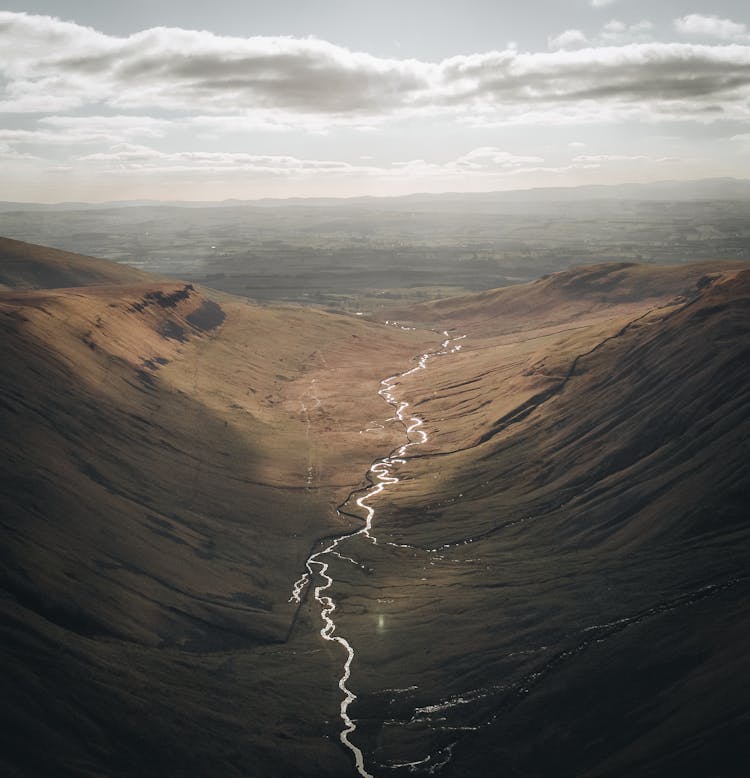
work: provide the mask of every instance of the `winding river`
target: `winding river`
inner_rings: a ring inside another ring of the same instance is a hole
[[[356,696],[347,685],[351,675],[351,668],[356,656],[356,650],[347,639],[336,633],[336,623],[333,616],[337,607],[330,591],[335,580],[328,574],[329,566],[326,556],[337,556],[356,563],[353,559],[341,555],[337,548],[343,541],[358,536],[363,536],[373,543],[377,543],[373,525],[376,513],[375,508],[369,503],[389,486],[398,483],[399,479],[394,473],[395,467],[405,462],[407,453],[411,447],[422,445],[428,440],[427,433],[422,429],[423,419],[408,412],[410,406],[408,402],[396,398],[395,393],[400,381],[408,376],[426,368],[431,358],[456,352],[462,348],[460,342],[465,336],[452,337],[446,330],[439,350],[423,354],[418,358],[416,366],[402,373],[382,379],[379,394],[388,404],[395,408],[395,417],[406,429],[407,442],[373,464],[368,471],[368,479],[372,485],[355,502],[365,512],[364,525],[357,531],[341,535],[330,542],[325,548],[310,555],[306,562],[304,574],[294,583],[289,601],[301,606],[303,594],[308,584],[317,577],[321,582],[314,587],[314,599],[319,603],[323,626],[319,633],[324,640],[338,643],[344,649],[346,656],[338,686],[343,695],[340,705],[340,717],[343,725],[340,735],[340,742],[352,752],[358,774],[364,778],[374,778],[365,768],[363,752],[349,738],[357,728],[347,711]],[[386,322],[398,327],[398,323]]]

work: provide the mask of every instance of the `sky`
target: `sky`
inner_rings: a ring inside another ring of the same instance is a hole
[[[416,192],[479,191],[750,175],[750,4],[745,0],[462,0],[262,0],[127,0],[41,0],[5,3],[0,13],[0,200],[30,202],[99,201],[140,199],[221,200],[230,198],[385,196]]]

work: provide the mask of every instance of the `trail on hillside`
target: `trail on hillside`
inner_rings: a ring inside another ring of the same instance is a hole
[[[364,525],[357,531],[343,534],[328,542],[324,548],[311,554],[307,559],[303,575],[294,583],[289,601],[301,607],[308,585],[315,580],[314,599],[319,605],[323,625],[319,634],[324,640],[337,643],[344,649],[346,656],[338,686],[343,695],[340,707],[340,716],[343,726],[339,736],[341,742],[353,755],[358,774],[364,778],[374,778],[366,769],[363,752],[349,739],[356,729],[356,722],[348,715],[348,707],[357,698],[348,685],[356,655],[355,647],[344,637],[338,634],[334,616],[336,605],[332,594],[334,579],[329,573],[329,563],[324,557],[334,556],[361,566],[356,560],[341,553],[339,546],[349,539],[362,536],[372,543],[377,544],[374,526],[376,510],[370,502],[388,487],[398,483],[399,479],[395,472],[397,465],[405,463],[409,448],[425,444],[429,436],[422,428],[424,419],[409,412],[410,403],[395,396],[401,380],[427,367],[429,359],[454,353],[462,348],[460,342],[465,336],[451,337],[448,331],[443,331],[444,338],[438,350],[420,355],[417,359],[417,365],[402,373],[383,379],[378,393],[395,411],[395,418],[405,427],[407,441],[384,457],[375,461],[366,475],[369,487],[352,492],[336,512],[343,514],[343,507],[353,495],[362,492],[355,502],[364,512]],[[397,327],[399,323],[386,322]]]

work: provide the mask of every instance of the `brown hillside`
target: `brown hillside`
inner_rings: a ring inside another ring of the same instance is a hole
[[[335,687],[330,684],[338,657],[297,645],[286,638],[298,612],[286,600],[317,538],[358,527],[334,509],[361,481],[371,461],[401,440],[404,433],[377,392],[380,380],[437,337],[384,328],[350,317],[295,307],[260,308],[223,296],[218,303],[190,285],[152,281],[140,284],[0,292],[0,423],[2,427],[0,485],[3,653],[6,744],[0,762],[27,775],[82,775],[250,774],[259,765],[280,764],[275,742],[292,736],[286,758],[293,774],[332,775],[347,759],[322,738],[339,707]],[[302,700],[320,696],[320,706],[311,711]],[[303,635],[307,640],[320,629],[313,623]],[[380,428],[362,432],[372,418]]]
[[[394,392],[422,417],[430,439],[396,469],[400,480],[376,499],[375,544],[358,535],[327,555],[337,631],[356,651],[350,670],[355,741],[371,774],[517,777],[744,776],[750,698],[741,681],[750,672],[750,527],[748,523],[750,410],[750,272],[741,265],[717,264],[663,268],[611,264],[575,269],[528,284],[397,311],[388,318],[467,335],[458,350],[399,380]],[[113,286],[0,292],[0,378],[2,573],[3,769],[27,776],[352,776],[354,762],[339,741],[343,647],[320,640],[320,609],[307,586],[300,607],[286,601],[316,540],[360,526],[335,508],[358,514],[354,494],[371,462],[403,443],[403,430],[377,393],[380,378],[402,371],[439,340],[432,331],[411,331],[301,307],[257,307],[181,283],[146,279]]]
[[[635,311],[652,301],[662,304],[668,301],[678,303],[695,294],[697,285],[708,283],[703,278],[747,267],[745,262],[733,263],[724,262],[687,265],[658,266],[629,263],[589,265],[548,275],[528,284],[510,286],[470,295],[453,297],[405,309],[392,309],[388,315],[393,319],[425,324],[447,323],[470,334],[476,326],[479,335],[484,338],[492,334],[507,334],[529,328],[537,330],[547,324],[553,325],[589,315],[604,315],[615,306],[631,305]]]
[[[0,237],[0,288],[39,289],[88,286],[99,284],[122,284],[143,282],[153,277],[136,269],[104,260],[71,253],[7,238]]]
[[[750,567],[750,471],[750,272],[722,266],[651,270],[638,267],[604,266],[563,273],[527,286],[426,306],[413,317],[468,333],[462,351],[403,381],[432,437],[401,470],[402,482],[379,514],[379,550],[348,546],[346,553],[364,556],[376,573],[368,578],[339,569],[347,605],[339,620],[359,640],[360,684],[356,711],[375,774],[396,763],[448,761],[440,774],[530,776],[743,775],[745,759],[736,747],[750,720],[750,699],[734,681],[748,674]],[[372,623],[382,625],[373,639]]]

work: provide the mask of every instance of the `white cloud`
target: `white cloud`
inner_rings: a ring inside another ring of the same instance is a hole
[[[118,143],[134,138],[150,138],[163,137],[173,125],[171,121],[145,116],[47,116],[40,119],[35,129],[0,129],[0,139],[21,146],[45,145],[50,146],[69,146],[102,143]]]
[[[187,128],[205,138],[213,138],[232,133],[241,134],[254,131],[262,131],[278,133],[289,132],[299,123],[281,115],[266,111],[263,115],[249,111],[241,113],[214,114],[210,115],[201,114],[183,117],[173,122]],[[322,131],[329,124],[325,121],[316,121],[310,118],[305,118],[306,131],[313,132]]]
[[[649,155],[637,154],[633,155],[613,154],[586,154],[573,157],[572,162],[572,167],[580,167],[586,169],[596,168],[624,163],[628,166],[628,170],[632,166],[641,163],[650,167],[656,165],[660,165],[680,162],[680,159],[673,157],[654,157]]]
[[[578,163],[626,162],[635,161],[643,161],[651,159],[647,156],[643,155],[631,155],[609,154],[600,154],[598,155],[578,155],[573,158],[573,162]]]
[[[642,20],[636,23],[628,25],[619,20],[614,19],[604,24],[599,41],[605,45],[616,45],[634,42],[647,42],[651,37],[650,33],[653,28],[653,24],[647,20]]]
[[[471,126],[491,127],[518,124],[569,124],[658,121],[664,120],[709,122],[721,119],[747,121],[750,117],[750,48],[742,46],[710,46],[694,44],[647,43],[532,54],[489,53],[442,63],[448,78],[472,82],[474,103],[471,113],[460,120]]]
[[[520,167],[524,165],[540,163],[544,161],[541,157],[533,156],[516,155],[495,147],[479,147],[455,160],[454,164],[459,168],[467,170],[508,169]]]
[[[619,20],[613,19],[606,23],[603,28],[604,32],[616,33],[620,33],[626,30],[627,28],[625,24]]]
[[[590,0],[590,5],[594,8],[599,8],[608,6],[613,4],[617,0]]]
[[[745,42],[750,40],[750,36],[747,27],[744,23],[739,23],[713,15],[691,14],[675,19],[674,24],[678,32],[687,35],[710,37],[726,41],[736,41]]]
[[[127,110],[145,106],[182,111],[200,105],[207,114],[238,106],[327,114],[349,114],[388,109],[418,97],[421,90],[429,87],[431,66],[412,60],[383,59],[345,49],[320,40],[271,37],[238,38],[176,28],[153,28],[122,39],[48,17],[0,11],[0,55],[8,83],[0,109],[38,111],[47,102],[55,111],[100,102]]]
[[[129,162],[133,162],[140,163],[148,161],[166,159],[168,155],[146,146],[135,144],[122,143],[114,146],[107,152],[98,152],[82,156],[78,159],[82,161],[110,162],[114,161],[122,163]]]
[[[145,115],[123,115],[101,116],[97,115],[81,116],[64,116],[55,115],[44,117],[40,120],[41,124],[54,130],[57,136],[65,141],[73,141],[81,139],[122,139],[134,137],[164,137],[170,129],[174,126],[174,122]]]
[[[0,158],[6,162],[31,161],[37,160],[38,158],[29,154],[19,152],[9,144],[3,141],[2,140],[2,136],[0,136]]]
[[[166,125],[149,124],[127,114],[178,114],[172,121],[200,127],[207,134],[254,128],[287,130],[294,127],[319,132],[338,124],[372,127],[400,116],[470,118],[487,126],[535,121],[555,123],[669,119],[708,121],[718,118],[746,120],[750,112],[750,47],[668,43],[634,43],[531,53],[511,49],[452,57],[438,63],[378,58],[313,39],[257,37],[238,38],[182,29],[158,28],[119,38],[46,17],[0,11],[0,62],[5,80],[0,89],[0,110],[40,112],[59,116],[67,110],[117,113],[122,119],[99,120],[95,132],[125,141],[164,132]],[[648,32],[648,22],[628,27],[615,21],[603,30],[613,36]],[[583,43],[582,32],[570,30],[558,37],[557,44]],[[72,118],[63,132],[85,134]]]
[[[83,155],[78,158],[78,169],[82,166],[110,175],[157,173],[162,176],[179,176],[185,174],[253,178],[285,178],[295,180],[303,180],[322,175],[354,180],[367,179],[389,180],[410,178],[416,181],[467,181],[498,180],[523,170],[536,169],[545,161],[539,156],[518,155],[496,147],[478,147],[456,158],[439,163],[416,159],[382,165],[373,164],[372,157],[365,155],[356,163],[334,160],[305,159],[289,155],[260,155],[241,152],[217,152],[195,151],[164,152],[145,145],[124,143],[115,145],[106,151]]]
[[[578,29],[568,29],[558,35],[548,38],[548,48],[556,50],[582,46],[586,45],[588,41],[584,33]]]
[[[52,169],[59,179],[108,182],[108,174],[146,190],[177,180],[176,191],[189,191],[182,182],[233,181],[240,192],[246,180],[288,184],[305,184],[309,193],[327,177],[354,189],[360,184],[399,182],[400,190],[489,187],[526,175],[557,176],[578,169],[628,165],[628,160],[581,153],[594,146],[570,145],[567,153],[581,158],[562,166],[519,148],[486,145],[500,138],[527,138],[526,127],[572,126],[567,138],[594,138],[578,126],[613,123],[750,121],[750,47],[735,39],[726,44],[644,42],[652,31],[648,21],[628,25],[614,18],[588,41],[581,30],[569,30],[549,42],[553,51],[527,52],[514,48],[451,57],[440,62],[379,58],[314,39],[266,37],[240,38],[187,30],[159,28],[120,38],[47,17],[0,11],[0,110],[31,112],[0,131],[0,153],[7,169],[36,169],[38,186]],[[525,129],[495,135],[485,132],[472,151],[435,162],[438,132],[446,125],[483,129],[521,126]],[[411,129],[418,124],[426,129],[425,159],[387,165],[399,126]],[[336,147],[340,139],[344,161],[327,159],[331,152],[304,152],[300,149]],[[297,156],[255,153],[294,148]],[[19,196],[9,175],[2,178],[5,190]],[[629,160],[644,167],[656,160]],[[375,154],[378,164],[362,155]],[[325,132],[333,137],[317,143]],[[285,142],[296,131],[292,146]]]
[[[252,173],[277,175],[300,175],[324,172],[329,174],[351,172],[356,167],[344,162],[336,161],[301,159],[286,155],[256,155],[243,152],[219,152],[195,151],[163,152],[140,144],[118,144],[106,152],[98,152],[80,157],[78,161],[86,163],[103,163],[104,167],[113,166],[113,169],[128,169],[141,171],[145,168],[160,172],[178,172],[193,171],[235,173]]]

